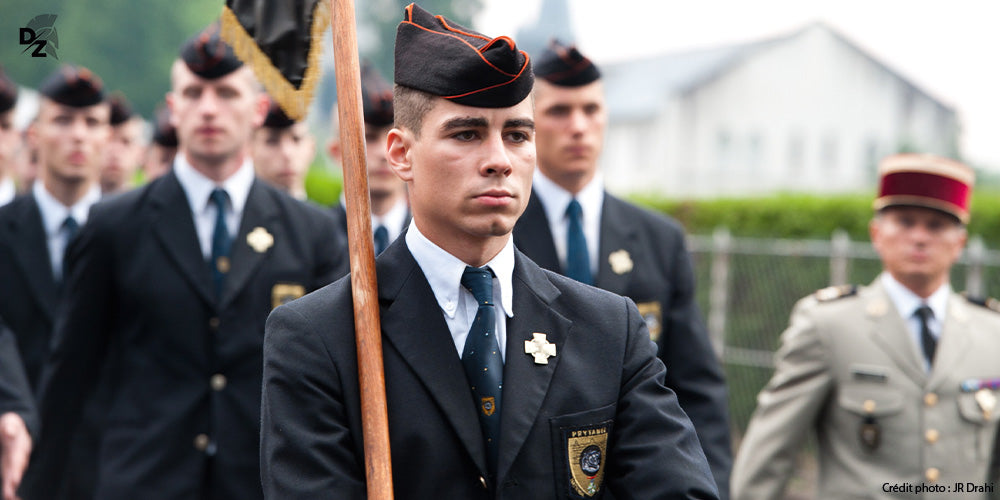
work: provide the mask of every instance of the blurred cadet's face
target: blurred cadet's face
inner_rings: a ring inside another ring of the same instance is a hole
[[[511,108],[480,108],[461,105],[435,97],[433,108],[424,116],[419,138],[407,129],[393,129],[389,134],[388,158],[394,170],[408,184],[412,213],[420,231],[432,241],[454,254],[456,249],[482,246],[484,242],[504,243],[528,201],[535,158],[534,129],[530,96]]]
[[[37,152],[42,175],[56,182],[74,183],[95,181],[98,176],[111,130],[109,122],[110,116],[110,107],[106,102],[84,108],[67,106],[43,98],[40,104],[38,115],[29,132],[29,137]]]
[[[900,206],[887,208],[874,218],[870,226],[870,234],[873,245],[880,257],[884,267],[894,278],[915,292],[926,290],[932,292],[948,280],[951,267],[961,255],[966,241],[966,230],[955,218],[942,212],[927,208]]]
[[[142,123],[140,119],[135,118],[113,127],[106,151],[100,179],[102,189],[106,192],[114,192],[127,188],[132,180],[132,176],[139,165],[143,163],[146,149],[142,139]]]
[[[251,69],[245,66],[217,79],[205,79],[193,73],[183,62],[175,61],[172,72],[172,90],[166,98],[171,111],[170,122],[176,128],[180,146],[194,166],[207,165],[219,165],[238,156],[249,142],[253,131],[262,124],[267,110],[267,97],[258,91]]]
[[[0,112],[0,179],[4,178],[12,173],[12,166],[19,148],[20,148],[20,135],[14,126],[13,119],[14,110],[12,109],[5,112]]]
[[[565,87],[554,85],[542,79],[536,79],[534,91],[535,97],[536,144],[539,170],[559,185],[574,193],[587,184],[596,173],[598,160],[603,146],[604,132],[607,118],[603,93],[603,86],[600,80],[578,87]]]
[[[405,185],[395,174],[390,167],[386,155],[386,143],[388,132],[393,129],[391,125],[379,127],[365,123],[366,155],[369,189],[371,198],[386,197],[404,193]]]
[[[276,128],[262,127],[254,132],[253,149],[253,159],[257,175],[266,181],[292,194],[304,193],[304,181],[307,170],[315,155],[315,142],[305,123],[299,122],[287,128]]]

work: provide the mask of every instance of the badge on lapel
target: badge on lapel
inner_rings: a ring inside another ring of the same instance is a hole
[[[257,253],[265,253],[274,243],[274,237],[264,228],[259,226],[254,228],[251,232],[247,234],[246,241],[249,246]]]
[[[659,301],[651,301],[636,304],[640,314],[643,318],[649,331],[650,337],[653,342],[657,342],[662,332],[662,310]]]
[[[620,275],[630,272],[633,268],[633,262],[627,250],[620,249],[609,254],[608,260],[613,272]]]
[[[596,496],[601,490],[606,466],[608,437],[610,432],[611,421],[575,428],[564,428],[563,433],[566,449],[567,464],[569,472],[569,480],[572,492],[582,498],[588,498]]]
[[[548,342],[544,333],[533,333],[533,340],[524,340],[524,346],[525,354],[533,356],[535,364],[548,364],[548,358],[556,356],[556,345]]]
[[[272,309],[303,296],[305,293],[305,289],[303,285],[292,283],[276,283],[272,289]]]

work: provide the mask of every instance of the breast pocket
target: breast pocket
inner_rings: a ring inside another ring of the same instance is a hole
[[[960,393],[957,398],[958,410],[964,421],[974,426],[976,443],[977,459],[985,459],[991,456],[997,423],[1000,418],[1000,408],[995,408],[998,398],[995,390],[985,388],[978,391],[969,393]]]
[[[554,468],[556,473],[557,489],[561,494],[561,498],[581,499],[586,498],[600,498],[603,493],[604,475],[607,467],[609,439],[613,428],[616,405],[612,404],[607,406],[582,412],[554,417],[550,419],[551,438],[553,445]]]
[[[899,425],[893,422],[893,418],[901,414],[904,406],[904,395],[899,390],[885,384],[855,383],[845,385],[840,391],[837,401],[841,409],[847,412],[846,423],[849,429],[853,425],[856,430],[855,437],[857,445],[864,453],[873,454],[879,451],[886,439],[895,440],[899,437],[885,435],[899,430]]]

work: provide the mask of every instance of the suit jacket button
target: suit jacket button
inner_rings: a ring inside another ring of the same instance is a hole
[[[930,482],[935,482],[939,479],[940,475],[939,469],[931,467],[933,468],[928,468],[925,472],[925,478]]]
[[[220,391],[224,389],[227,384],[227,380],[225,376],[221,374],[215,374],[210,378],[210,382],[211,388],[215,391]]]
[[[939,436],[939,432],[935,429],[928,429],[925,433],[925,438],[928,443],[933,444],[938,440]]]
[[[931,407],[935,406],[938,402],[938,398],[937,394],[933,393],[927,393],[924,397],[924,402],[926,406]]]
[[[488,485],[484,476],[480,476],[479,479],[481,485],[484,489],[488,489]]]
[[[211,330],[216,331],[217,331],[220,325],[220,321],[218,317],[213,317],[209,319],[208,324]]]
[[[198,434],[194,440],[194,447],[199,451],[203,452],[207,450],[209,446],[210,442],[210,437],[206,434]]]

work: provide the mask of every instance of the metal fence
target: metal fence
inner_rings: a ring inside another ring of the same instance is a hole
[[[847,283],[869,284],[882,269],[869,241],[851,241],[843,230],[835,232],[829,240],[758,239],[733,237],[727,229],[719,229],[711,236],[690,235],[689,240],[698,286],[698,301],[704,313],[716,352],[723,361],[729,387],[731,416],[735,437],[739,439],[755,406],[757,394],[771,376],[773,369],[773,354],[778,345],[779,335],[787,326],[791,310],[797,300],[823,287]],[[979,296],[1000,295],[1000,251],[986,249],[980,237],[972,236],[960,262],[953,268],[951,280],[953,288]]]

